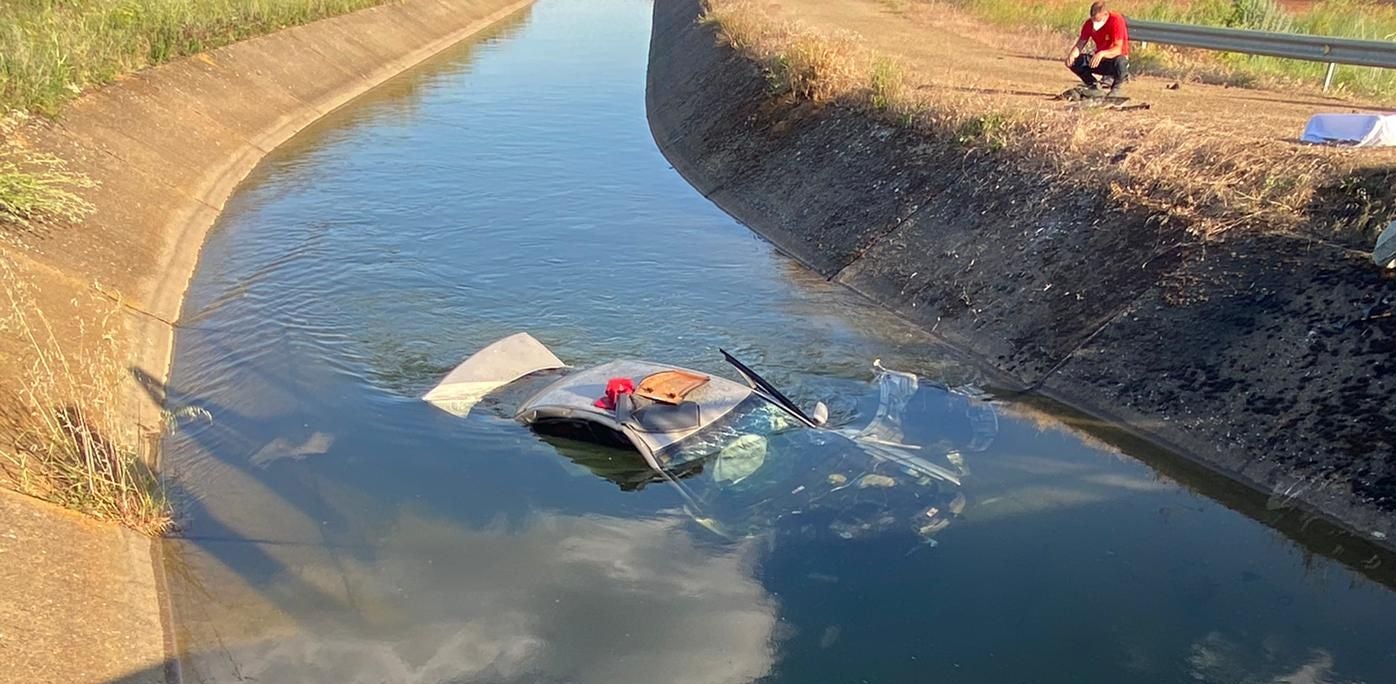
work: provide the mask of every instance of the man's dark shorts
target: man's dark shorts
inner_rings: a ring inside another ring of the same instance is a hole
[[[1123,55],[1118,57],[1103,59],[1095,69],[1090,68],[1090,55],[1083,54],[1079,56],[1070,68],[1087,86],[1094,87],[1098,86],[1097,76],[1110,76],[1115,84],[1123,83],[1128,80],[1128,57]]]

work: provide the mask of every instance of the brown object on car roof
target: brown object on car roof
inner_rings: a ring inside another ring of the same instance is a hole
[[[709,377],[680,370],[666,370],[649,375],[642,379],[633,394],[663,403],[676,404],[682,402],[688,394],[709,382]]]

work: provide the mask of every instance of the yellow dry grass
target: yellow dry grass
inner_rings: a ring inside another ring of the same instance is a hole
[[[902,102],[905,96],[898,68],[890,60],[875,57],[859,44],[859,36],[853,33],[825,34],[796,23],[776,22],[756,4],[742,0],[720,0],[709,3],[703,20],[715,26],[725,42],[763,64],[773,92],[788,94],[800,100],[823,104],[858,93],[868,100],[867,105],[891,107]]]
[[[25,278],[10,261],[0,256],[0,305],[0,333],[17,339],[28,364],[19,380],[12,442],[0,446],[0,480],[22,492],[106,520],[115,521],[152,536],[167,531],[174,523],[163,482],[145,459],[141,430],[123,416],[120,403],[124,370],[116,336],[116,306],[97,321],[79,321],[80,334],[63,340],[37,303]]]

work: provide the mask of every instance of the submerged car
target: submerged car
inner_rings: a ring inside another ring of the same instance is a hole
[[[693,519],[727,538],[746,536],[782,525],[848,539],[899,528],[929,540],[965,506],[959,488],[965,469],[961,453],[985,449],[997,433],[997,416],[990,405],[980,399],[874,363],[878,405],[872,419],[863,426],[830,427],[828,408],[820,401],[807,413],[746,365],[723,350],[721,354],[743,380],[737,381],[663,363],[622,359],[583,369],[570,369],[546,347],[525,332],[496,341],[465,360],[422,397],[425,402],[462,417],[488,397],[535,389],[512,409],[513,417],[550,441],[575,462],[631,491],[659,481],[674,485]],[[924,412],[933,405],[942,425],[932,426],[938,436],[957,435],[956,442],[937,452],[904,442],[908,407],[915,405]]]

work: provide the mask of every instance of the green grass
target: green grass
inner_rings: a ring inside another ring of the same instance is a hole
[[[876,110],[890,111],[894,109],[904,94],[905,87],[903,74],[894,62],[885,58],[879,58],[873,60],[869,70],[868,85],[871,106]]]
[[[999,151],[1008,148],[1012,141],[1011,121],[1007,115],[996,111],[966,118],[958,127],[955,134],[956,140],[962,145],[969,148],[981,147],[993,151]]]
[[[1322,0],[1305,12],[1288,12],[1274,0],[1193,0],[1189,3],[1165,0],[1120,0],[1111,6],[1129,17],[1170,22],[1389,41],[1396,40],[1396,8],[1363,0]],[[1131,56],[1140,71],[1171,75],[1197,75],[1200,79],[1239,85],[1266,83],[1314,87],[1321,84],[1327,65],[1320,63],[1247,55],[1152,48]],[[1080,0],[955,0],[954,3],[997,25],[1053,30],[1074,35],[1084,20],[1085,9]],[[1337,91],[1370,97],[1396,97],[1396,71],[1339,65],[1333,82]]]
[[[106,84],[122,75],[152,65],[286,27],[379,4],[385,0],[0,0],[0,113],[9,110],[55,114],[64,102],[89,88]]]

